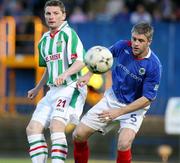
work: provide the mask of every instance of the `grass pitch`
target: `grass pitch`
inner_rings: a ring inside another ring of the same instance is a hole
[[[31,160],[30,159],[26,159],[16,158],[15,159],[13,158],[7,159],[9,158],[0,158],[0,163],[31,163]],[[113,161],[109,160],[108,160],[90,160],[89,163],[115,163],[114,159]],[[69,159],[64,162],[69,163],[74,163],[74,160],[70,159],[72,160]],[[153,163],[151,162],[143,162],[145,161],[141,162],[137,161],[139,162],[132,162],[135,163]],[[50,160],[49,159],[48,163],[52,162]]]

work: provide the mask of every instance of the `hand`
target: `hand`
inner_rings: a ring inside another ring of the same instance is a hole
[[[30,90],[29,89],[27,97],[31,99],[31,100],[35,98],[36,95],[38,94],[39,90],[38,88],[34,88]]]
[[[76,87],[82,87],[88,84],[89,80],[91,76],[88,74],[85,75],[80,77],[78,80],[76,85],[78,86]]]
[[[64,73],[60,75],[55,79],[55,85],[58,86],[62,85],[65,81],[67,78],[67,77],[66,73]]]
[[[120,109],[112,109],[110,110],[105,110],[101,113],[98,114],[98,119],[99,117],[100,121],[105,122],[109,122],[113,120],[119,116],[120,116]]]

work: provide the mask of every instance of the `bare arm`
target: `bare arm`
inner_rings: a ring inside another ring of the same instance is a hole
[[[74,62],[71,66],[71,67],[68,68],[64,73],[57,77],[59,78],[56,78],[55,83],[57,86],[63,84],[64,82],[67,78],[68,77],[71,75],[72,75],[78,72],[85,66],[84,62],[78,60]]]
[[[112,120],[118,117],[119,116],[124,115],[124,114],[139,110],[140,109],[141,109],[151,104],[151,101],[145,97],[143,95],[142,97],[138,99],[124,107],[117,109],[112,109],[105,111],[103,111],[103,112],[99,114],[99,118],[104,121],[105,119],[106,121],[106,117],[109,117],[109,120]]]
[[[82,86],[87,85],[90,79],[93,74],[93,72],[92,74],[89,70],[85,75],[79,78],[77,82],[77,86],[84,87]]]
[[[48,78],[48,72],[47,68],[46,68],[41,79],[36,86],[32,89],[28,91],[28,98],[33,99],[38,93],[41,88],[45,85]]]

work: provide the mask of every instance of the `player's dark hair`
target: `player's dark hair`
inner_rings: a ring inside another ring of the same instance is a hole
[[[150,42],[151,41],[152,41],[154,30],[153,28],[150,24],[145,22],[140,22],[142,23],[139,23],[133,26],[133,27],[131,31],[131,33],[135,33],[134,32],[138,34],[144,34]]]
[[[45,4],[44,9],[44,11],[46,7],[51,6],[56,6],[60,7],[61,10],[64,14],[66,12],[64,3],[62,1],[58,0],[48,0]]]

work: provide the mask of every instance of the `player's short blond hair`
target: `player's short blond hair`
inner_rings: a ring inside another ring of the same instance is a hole
[[[154,30],[152,26],[148,23],[144,22],[140,22],[142,23],[135,24],[132,29],[131,32],[131,33],[144,34],[149,41],[151,42],[153,37]]]
[[[44,11],[46,7],[51,6],[56,6],[60,7],[61,10],[64,14],[66,11],[65,6],[63,2],[59,0],[48,0],[45,4],[44,9]]]

